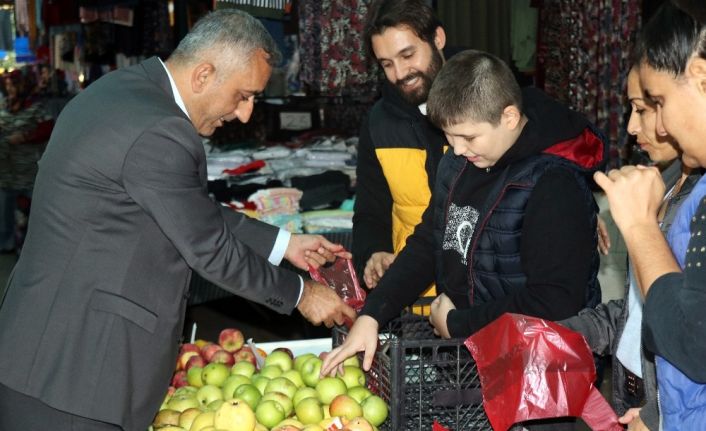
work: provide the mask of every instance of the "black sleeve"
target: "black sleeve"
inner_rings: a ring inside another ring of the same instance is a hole
[[[706,368],[703,364],[706,360],[706,278],[706,199],[702,199],[691,221],[691,235],[685,257],[684,273],[668,273],[660,277],[650,286],[643,308],[643,339],[645,347],[668,361],[691,379],[700,383],[706,383]]]
[[[521,254],[522,268],[527,278],[526,287],[505,297],[465,309],[452,310],[446,321],[452,337],[467,337],[506,312],[524,314],[551,320],[561,320],[577,314],[584,307],[593,254],[597,252],[595,228],[591,222],[594,210],[585,199],[585,194],[572,173],[560,168],[548,171],[539,179],[529,199],[524,216],[521,241]]]
[[[430,204],[423,214],[421,222],[416,226],[414,231],[407,239],[406,245],[383,276],[376,287],[369,294],[361,314],[368,315],[376,319],[381,327],[394,318],[399,316],[402,310],[406,307],[412,305],[421,294],[434,280],[435,271],[433,227],[434,205]]]
[[[352,241],[352,252],[356,270],[360,273],[367,261],[373,253],[381,251],[393,253],[392,236],[392,199],[390,189],[381,166],[375,152],[368,125],[368,121],[366,117],[361,128],[358,146],[358,156],[356,170],[356,195],[354,207]]]
[[[706,383],[706,368],[703,364],[706,360],[706,306],[706,283],[703,282],[706,268],[706,259],[700,268],[686,268],[685,273],[668,273],[657,279],[650,288],[643,309],[643,341],[647,349],[664,358],[691,379],[699,383]],[[697,250],[706,245],[706,241],[702,241]],[[693,249],[693,240],[689,247]],[[700,277],[701,283],[696,282]]]

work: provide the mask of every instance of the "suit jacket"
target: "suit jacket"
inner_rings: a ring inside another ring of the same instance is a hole
[[[174,368],[192,270],[232,293],[260,303],[280,313],[291,313],[298,299],[300,282],[297,275],[267,262],[279,229],[224,209],[208,197],[205,156],[200,137],[186,115],[176,106],[166,71],[156,57],[135,66],[109,73],[75,97],[62,111],[39,167],[27,237],[23,251],[9,282],[6,297],[0,309],[0,371],[0,383],[63,411],[141,431],[147,428],[162,401]]]

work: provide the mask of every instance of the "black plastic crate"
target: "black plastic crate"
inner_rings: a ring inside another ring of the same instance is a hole
[[[388,402],[390,407],[390,415],[384,424],[380,427],[380,431],[418,430],[431,431],[434,420],[454,431],[492,430],[483,408],[479,377],[474,360],[463,343],[464,339],[441,339],[433,335],[433,330],[426,317],[407,312],[387,325],[380,333],[380,343],[371,369],[367,374],[369,388]],[[333,331],[333,347],[342,344],[347,334],[346,327],[335,327]],[[428,315],[428,305],[415,310]]]

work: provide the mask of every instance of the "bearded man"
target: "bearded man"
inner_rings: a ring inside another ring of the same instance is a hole
[[[404,246],[408,237],[420,221],[429,201],[437,165],[447,144],[444,134],[426,119],[426,101],[432,84],[444,62],[442,50],[447,39],[440,22],[424,0],[376,0],[370,7],[366,18],[365,39],[369,54],[374,57],[384,72],[386,78],[382,90],[382,97],[371,109],[361,127],[358,154],[356,196],[353,221],[353,254],[357,271],[363,270],[365,284],[372,289]],[[435,290],[433,285],[425,292],[425,296],[435,296]]]

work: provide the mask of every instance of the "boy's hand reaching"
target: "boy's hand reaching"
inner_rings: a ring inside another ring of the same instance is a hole
[[[456,308],[452,301],[443,293],[441,295],[437,296],[431,304],[431,312],[429,318],[430,322],[434,328],[435,335],[445,338],[451,338],[447,325],[447,316],[450,311]]]
[[[396,254],[385,252],[377,252],[372,254],[366,263],[364,270],[364,280],[369,289],[374,288],[387,270],[394,261],[396,257]]]
[[[329,375],[334,376],[338,370],[340,374],[344,374],[341,365],[344,360],[352,356],[358,352],[364,352],[363,369],[366,371],[370,370],[378,343],[378,332],[379,326],[377,321],[369,316],[363,315],[358,317],[349,332],[343,344],[332,350],[324,359],[321,369],[321,376]]]

